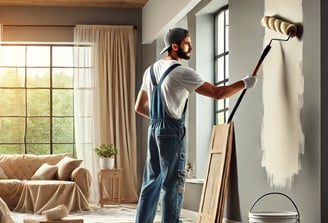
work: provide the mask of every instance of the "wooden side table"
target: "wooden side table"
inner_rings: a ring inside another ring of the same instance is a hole
[[[99,188],[100,194],[100,198],[99,202],[102,208],[105,204],[121,204],[121,185],[122,175],[123,169],[102,169],[98,171]],[[104,194],[106,188],[107,194],[108,192],[108,197],[104,197]],[[104,184],[108,182],[108,185]]]

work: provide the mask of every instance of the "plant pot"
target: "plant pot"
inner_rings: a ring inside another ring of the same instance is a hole
[[[108,158],[102,157],[99,158],[100,165],[100,169],[114,169],[115,165],[115,158],[113,157]]]

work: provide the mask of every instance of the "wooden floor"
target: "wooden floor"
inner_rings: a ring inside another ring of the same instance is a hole
[[[96,223],[94,222],[102,223],[106,223],[110,222],[117,223],[134,223],[136,204],[122,204],[120,205],[105,205],[101,209],[100,205],[91,205],[92,212],[84,212],[84,211],[76,213],[72,213],[63,219],[83,219],[83,223]],[[11,212],[11,215],[15,223],[23,223],[25,219],[33,222],[45,222],[45,217],[41,215],[36,215],[25,213]],[[181,212],[181,220],[185,223],[196,223],[198,219],[197,220],[198,213],[188,210],[183,209]],[[154,223],[160,223],[161,216],[159,211],[156,216]]]

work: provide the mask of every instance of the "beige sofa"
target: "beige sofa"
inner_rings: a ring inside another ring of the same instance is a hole
[[[68,154],[48,155],[17,154],[17,155],[0,154],[0,197],[12,211],[25,212],[39,214],[43,211],[64,204],[70,212],[90,209],[88,204],[89,190],[91,183],[91,176],[89,171],[80,165],[82,161],[77,159],[71,158]]]

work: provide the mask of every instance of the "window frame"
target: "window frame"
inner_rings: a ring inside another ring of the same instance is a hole
[[[70,151],[63,151],[69,153],[74,156],[76,154],[75,141],[74,118],[74,87],[73,85],[74,81],[72,72],[72,82],[70,87],[59,87],[54,86],[53,80],[55,73],[54,71],[57,69],[70,69],[74,70],[73,57],[71,66],[55,66],[53,63],[54,53],[53,49],[56,47],[70,47],[74,50],[74,43],[40,43],[34,42],[30,43],[20,42],[2,42],[2,46],[21,46],[25,47],[25,58],[24,65],[8,66],[0,64],[0,68],[9,68],[24,69],[24,82],[23,87],[19,86],[15,86],[7,87],[0,86],[0,89],[20,89],[24,90],[24,101],[25,111],[24,115],[14,115],[8,114],[7,116],[2,114],[0,118],[24,118],[24,129],[23,142],[17,141],[19,142],[10,141],[12,142],[0,142],[0,145],[17,145],[17,149],[14,152],[20,151],[22,149],[24,154],[51,154],[62,153],[61,150],[56,151],[56,145],[71,145]],[[49,111],[49,115],[28,115],[28,90],[49,90],[49,102],[50,106]],[[27,139],[28,132],[27,131],[29,118],[44,118],[49,119],[49,142],[28,142]],[[57,90],[70,90],[72,95],[71,111],[71,115],[53,115],[54,107],[54,92]],[[67,118],[72,119],[72,142],[54,142],[54,118]],[[40,66],[34,65],[29,66],[27,62],[28,60],[28,55],[27,51],[28,47],[34,47],[39,46],[49,47],[49,66],[45,66],[41,65]],[[37,87],[29,86],[27,85],[28,75],[28,69],[48,69],[49,73],[49,87],[45,87],[41,86]],[[48,153],[44,153],[48,148],[40,151],[40,153],[29,151],[28,146],[30,145],[49,145],[49,149]],[[19,145],[24,145],[20,148]]]
[[[214,85],[229,85],[229,49],[228,45],[229,25],[229,8],[227,4],[215,12],[213,17],[214,21],[214,44],[215,48],[214,53]],[[229,114],[229,99],[225,99],[221,100],[214,100],[214,124],[222,124],[227,122]],[[218,29],[219,23],[219,17],[221,14],[223,17],[223,27],[220,28],[224,31],[220,34]],[[223,70],[221,71],[218,70],[218,62],[221,58],[222,60]],[[219,44],[223,45],[223,52],[218,52]],[[219,73],[222,72],[223,79],[219,79]],[[223,118],[219,118],[222,114]]]

